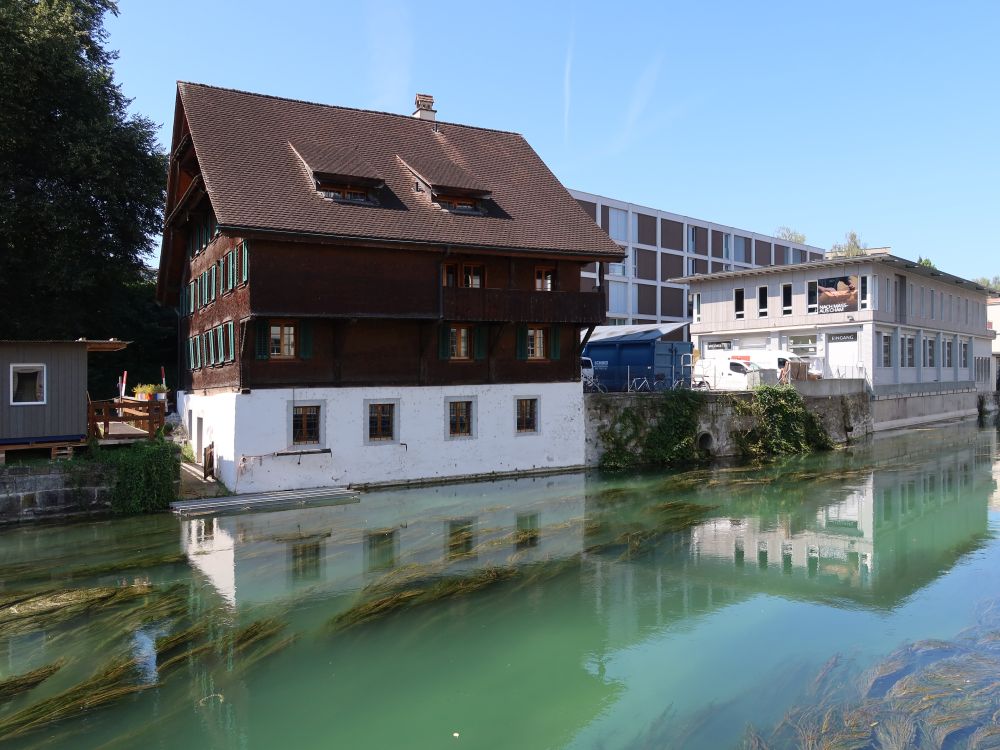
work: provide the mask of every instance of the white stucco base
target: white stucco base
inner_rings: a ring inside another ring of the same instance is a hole
[[[581,467],[584,463],[584,425],[582,389],[579,383],[537,383],[443,387],[258,389],[248,393],[178,394],[178,411],[185,425],[190,427],[196,450],[214,443],[216,475],[234,492],[242,493],[314,487],[373,484]],[[368,401],[396,402],[398,440],[390,443],[367,443]],[[319,446],[293,446],[291,434],[292,404],[321,406],[321,441]],[[451,438],[448,433],[447,406],[448,398],[474,401],[473,437]],[[538,433],[516,432],[516,399],[538,398]],[[202,419],[202,444],[197,445],[197,419]]]

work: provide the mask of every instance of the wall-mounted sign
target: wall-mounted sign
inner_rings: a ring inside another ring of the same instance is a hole
[[[858,332],[852,332],[850,333],[832,333],[827,335],[827,339],[828,343],[849,342],[854,342],[858,341]]]
[[[732,340],[727,341],[723,341],[707,342],[706,347],[706,351],[727,351],[732,350]]]
[[[818,313],[833,313],[856,312],[858,308],[858,275],[818,279]]]

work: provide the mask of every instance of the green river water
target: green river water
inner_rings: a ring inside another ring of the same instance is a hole
[[[854,680],[904,643],[957,637],[1000,592],[999,433],[963,422],[880,438],[862,447],[782,462],[765,468],[723,467],[687,472],[614,476],[581,474],[367,493],[354,503],[183,520],[170,515],[0,529],[0,636],[0,681],[64,659],[63,668],[37,686],[0,703],[0,746],[15,748],[738,748],[750,723],[765,737],[791,707],[816,700],[817,675],[834,662],[843,680]],[[123,683],[147,688],[21,733],[22,717],[86,680],[118,657],[130,659]],[[10,601],[60,590],[113,587],[137,596],[65,616],[53,611],[11,621]],[[244,647],[233,635],[239,628],[263,619],[274,629]],[[157,639],[197,627],[190,641],[157,654]]]

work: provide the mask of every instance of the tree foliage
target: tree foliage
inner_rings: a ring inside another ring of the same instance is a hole
[[[917,261],[918,265],[929,268],[936,268],[936,266],[931,259],[919,256]]]
[[[806,244],[806,235],[803,233],[786,226],[782,226],[775,230],[775,237],[784,240],[798,244]]]
[[[853,257],[866,255],[868,250],[868,245],[862,241],[859,233],[854,230],[845,233],[845,239],[843,243],[836,243],[831,246],[830,253],[837,255],[841,255],[845,257]]]
[[[978,277],[972,281],[976,283],[995,291],[1000,292],[1000,276],[996,275],[991,278],[985,277]]]
[[[104,48],[107,35],[102,24],[106,13],[118,13],[114,0],[6,0],[0,4],[0,90],[4,91],[0,115],[0,315],[7,338],[117,338],[138,340],[151,315],[158,338],[142,345],[158,350],[149,366],[158,374],[159,364],[174,363],[175,335],[162,336],[169,313],[152,307],[152,286],[146,265],[161,227],[167,159],[156,143],[154,123],[128,112],[129,101],[115,82],[111,65],[117,54]]]

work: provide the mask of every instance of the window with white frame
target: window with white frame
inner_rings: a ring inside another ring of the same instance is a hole
[[[728,260],[732,258],[732,234],[726,233],[723,236],[723,258]]]
[[[744,319],[745,313],[745,288],[736,288],[734,291],[734,314],[736,320]]]
[[[768,290],[767,286],[759,286],[757,292],[758,317],[763,318],[768,316]]]
[[[32,405],[43,405],[47,403],[47,394],[46,381],[47,369],[45,364],[11,364],[10,369],[10,404],[19,406]]]
[[[807,281],[807,313],[818,313],[818,281]]]
[[[627,211],[620,209],[611,207],[609,210],[609,234],[612,239],[623,244],[628,242],[628,215]]]
[[[788,283],[782,285],[781,289],[782,295],[782,315],[787,316],[792,314],[792,301],[793,297],[792,292],[792,284]]]
[[[916,366],[915,355],[915,336],[906,336],[904,338],[903,359],[902,366],[906,368],[912,368]]]
[[[943,342],[943,348],[942,363],[944,367],[949,368],[953,367],[954,361],[953,341],[949,339]]]
[[[701,322],[701,294],[696,292],[693,296],[693,322],[697,323]]]
[[[866,274],[859,277],[859,310],[866,310],[870,308],[869,289],[869,278]]]
[[[692,225],[688,225],[688,252],[697,252],[697,228]]]
[[[881,340],[881,366],[885,368],[892,367],[892,339],[890,334],[886,333],[880,333],[879,336]]]

